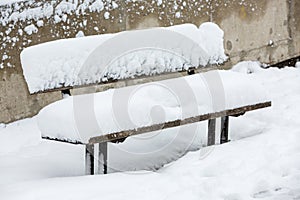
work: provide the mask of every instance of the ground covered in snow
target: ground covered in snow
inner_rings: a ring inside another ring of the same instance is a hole
[[[283,69],[272,68],[268,69],[259,68],[259,63],[245,62],[235,66],[232,70],[248,76],[263,85],[264,90],[272,97],[273,104],[271,108],[251,112],[238,118],[231,118],[230,125],[230,143],[204,148],[205,122],[197,125],[199,135],[184,137],[190,133],[183,131],[177,134],[176,130],[167,130],[158,134],[147,134],[143,137],[134,137],[119,145],[110,145],[109,156],[109,161],[117,171],[124,171],[106,175],[84,176],[84,148],[81,146],[41,140],[36,118],[28,119],[5,125],[0,125],[0,199],[97,199],[101,198],[108,199],[220,199],[236,200],[241,199],[275,199],[279,200],[300,199],[300,121],[298,116],[300,112],[299,104],[300,100],[300,68],[287,67]],[[196,150],[185,155],[186,150]],[[179,135],[172,139],[173,134]],[[170,139],[175,142],[168,142]]]

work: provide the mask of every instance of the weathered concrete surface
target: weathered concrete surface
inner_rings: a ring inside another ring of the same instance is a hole
[[[22,72],[19,55],[23,48],[44,42],[65,38],[74,37],[81,30],[87,35],[109,33],[133,29],[139,29],[158,26],[167,26],[184,23],[192,23],[198,26],[203,22],[212,21],[218,24],[225,32],[224,44],[226,52],[230,57],[230,61],[222,68],[229,68],[240,60],[257,60],[271,64],[300,55],[300,0],[233,0],[229,1],[223,0],[196,1],[192,0],[163,0],[161,4],[151,0],[129,2],[122,0],[115,0],[118,7],[104,1],[104,10],[97,12],[96,11],[78,15],[74,12],[66,13],[67,20],[56,23],[53,17],[43,19],[44,25],[38,28],[38,32],[31,35],[24,33],[20,36],[19,29],[23,30],[28,25],[37,23],[35,19],[7,23],[0,26],[0,65],[2,63],[0,71],[0,122],[6,123],[34,115],[44,106],[61,98],[60,92],[56,92],[49,94],[29,95],[28,90]],[[104,12],[110,12],[109,18],[105,19]],[[53,5],[54,9],[62,0],[58,0]],[[45,0],[35,0],[40,3],[49,2]],[[7,8],[0,7],[1,12]],[[26,7],[38,6],[33,4]],[[6,59],[2,61],[3,55]]]
[[[289,45],[289,55],[294,57],[299,56],[300,48],[300,1],[298,0],[291,0],[289,4],[288,24],[289,36],[291,39]]]
[[[231,62],[228,64],[233,64],[242,60],[258,60],[265,63],[273,63],[289,58],[288,48],[289,38],[287,18],[288,12],[288,4],[284,1],[274,1],[263,0],[254,2],[261,9],[256,12],[252,12],[243,6],[238,6],[221,10],[217,10],[217,15],[213,19],[225,31],[225,47],[226,51],[230,56]],[[224,17],[219,13],[232,13],[228,16]]]

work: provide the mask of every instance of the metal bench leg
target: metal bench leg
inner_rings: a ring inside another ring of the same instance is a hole
[[[85,155],[85,167],[86,175],[93,175],[94,173],[94,145],[92,144],[86,144]]]
[[[228,135],[229,131],[229,116],[224,116],[226,117],[222,117],[221,124],[221,138],[220,142],[221,144],[225,143],[229,141]]]
[[[215,144],[215,140],[216,124],[216,119],[210,119],[208,122],[208,135],[207,146],[210,146]]]
[[[108,153],[107,155],[108,147],[107,142],[103,142],[105,143],[99,143],[99,147],[98,158],[99,159],[98,162],[98,173],[101,174],[107,174],[107,157]]]

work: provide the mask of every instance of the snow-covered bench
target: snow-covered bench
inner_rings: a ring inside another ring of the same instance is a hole
[[[223,49],[223,33],[213,24],[209,23],[198,28],[191,25],[184,25],[169,28],[194,40],[186,51],[181,54],[192,59],[188,62],[181,57],[168,51],[160,52],[161,48],[131,52],[118,57],[117,61],[111,62],[109,66],[104,68],[101,64],[111,51],[126,39],[135,39],[142,35],[146,35],[147,40],[156,38],[158,33],[164,35],[161,31],[139,31],[123,35],[112,41],[106,42],[113,35],[94,36],[85,38],[56,41],[28,48],[22,52],[21,57],[24,74],[30,93],[49,92],[61,90],[71,94],[76,92],[76,88],[91,88],[91,85],[108,85],[113,89],[98,93],[98,88],[92,91],[97,93],[69,97],[54,103],[42,109],[38,116],[39,125],[43,138],[72,143],[86,145],[86,174],[94,174],[96,170],[94,167],[96,159],[102,163],[101,170],[104,174],[108,171],[107,155],[108,157],[107,142],[121,142],[128,137],[145,133],[192,124],[197,122],[208,121],[207,145],[223,143],[228,141],[229,121],[229,116],[240,116],[247,112],[271,106],[271,102],[263,95],[264,91],[247,77],[233,72],[211,69],[210,65],[224,62],[226,58]],[[129,99],[124,99],[117,94],[131,94],[137,91],[148,91],[151,95],[142,92],[131,106],[133,116],[139,116],[136,124],[123,123],[114,120],[115,116],[119,110],[114,107]],[[157,105],[161,106],[168,111],[163,119],[153,122],[149,122],[144,112],[148,105]],[[174,41],[170,41],[168,49],[180,49]],[[176,91],[174,96],[179,95],[179,103],[172,100],[172,90]],[[201,43],[205,44],[196,51],[194,45],[195,39],[197,44]],[[193,56],[186,56],[192,48],[197,54]],[[99,152],[95,153],[95,144],[99,144]],[[161,99],[167,99],[166,103],[162,104]],[[108,54],[104,52],[102,48],[98,51],[100,45]],[[177,35],[170,35],[178,40]],[[112,49],[106,50],[112,44]],[[133,49],[140,49],[137,45]],[[150,60],[154,61],[145,65]],[[207,66],[203,69],[199,66]],[[178,108],[183,109],[179,113]],[[166,37],[171,33],[167,32]],[[207,45],[205,41],[210,41]]]
[[[246,112],[268,107],[271,106],[271,102],[269,100],[268,102],[258,103],[256,104],[229,109],[218,112],[210,113],[205,114],[187,118],[180,120],[175,120],[153,125],[142,127],[111,133],[90,138],[88,144],[86,144],[86,164],[87,174],[94,174],[94,161],[100,159],[100,163],[103,163],[103,168],[100,166],[104,174],[106,174],[108,165],[107,159],[108,153],[107,155],[108,150],[107,145],[108,142],[117,142],[128,137],[145,133],[150,132],[186,125],[194,123],[208,120],[208,140],[207,144],[208,146],[216,144],[216,137],[220,138],[219,144],[228,142],[229,120],[230,116],[236,117],[245,114]],[[94,151],[94,145],[99,143],[99,153],[98,158],[94,158],[95,153],[90,153]],[[216,123],[217,119],[221,120],[221,126],[219,130],[216,129]],[[218,132],[221,135],[217,135]]]
[[[113,95],[115,90],[135,90],[138,86],[133,86],[126,88],[121,88],[93,94],[94,103],[104,104],[99,107],[95,106],[96,119],[102,129],[98,132],[90,130],[92,125],[89,124],[89,117],[85,123],[83,118],[89,116],[83,116],[76,119],[76,101],[81,105],[79,98],[85,97],[90,100],[89,95],[83,95],[71,97],[61,100],[50,105],[41,110],[38,117],[39,126],[41,130],[43,138],[58,141],[86,145],[86,174],[93,174],[103,170],[104,174],[108,172],[108,143],[112,142],[116,143],[121,142],[128,137],[155,131],[187,125],[198,122],[204,121],[208,121],[207,145],[221,144],[228,141],[229,123],[229,118],[239,116],[251,111],[271,106],[271,102],[266,100],[264,96],[259,96],[264,92],[252,82],[246,79],[247,77],[240,74],[228,71],[218,71],[214,70],[209,72],[205,72],[201,75],[195,74],[187,77],[183,77],[170,80],[160,81],[158,83],[163,85],[175,83],[183,79],[190,83],[193,90],[200,90],[196,95],[197,103],[205,101],[207,106],[199,105],[198,112],[190,113],[186,114],[187,117],[176,119],[176,116],[167,117],[164,122],[149,125],[141,123],[141,126],[130,126],[121,130],[116,123],[113,122],[114,114],[111,108],[107,108],[107,102],[113,101]],[[210,98],[211,92],[207,91],[205,83],[201,82],[201,76],[209,76],[214,73],[219,74],[222,80],[225,93],[226,102],[223,108],[213,108]],[[76,121],[81,121],[79,126],[86,125],[78,131]],[[96,161],[104,166],[97,165],[102,169],[95,169]],[[230,81],[234,80],[240,85],[238,87]],[[246,94],[242,97],[237,96],[244,93]],[[98,147],[94,149],[95,145],[99,145]],[[146,86],[144,90],[148,90]],[[247,88],[247,92],[243,91]],[[145,104],[149,103],[145,100]],[[179,105],[183,107],[187,105]],[[132,113],[140,113],[138,111]],[[199,81],[197,85],[195,83]]]

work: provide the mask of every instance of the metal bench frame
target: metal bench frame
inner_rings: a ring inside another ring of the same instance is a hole
[[[222,144],[228,142],[229,124],[229,117],[231,116],[236,117],[245,114],[246,112],[268,107],[272,106],[270,100],[268,102],[260,103],[222,111],[218,112],[201,115],[180,120],[176,120],[144,127],[107,134],[95,137],[89,139],[89,143],[86,146],[86,160],[85,164],[86,168],[86,174],[91,175],[95,174],[95,171],[99,172],[103,174],[107,174],[108,170],[108,142],[116,142],[131,136],[161,130],[180,126],[208,120],[208,135],[207,146],[216,145],[216,133],[220,132],[221,135],[219,143]],[[221,119],[221,130],[216,130],[216,120]],[[99,151],[95,152],[94,145],[99,144]],[[100,169],[95,169],[94,166],[95,162],[99,162],[98,168]],[[97,155],[97,157],[94,156]]]
[[[106,175],[108,171],[108,142],[115,142],[113,143],[123,142],[128,137],[141,134],[180,126],[208,120],[208,131],[207,138],[208,136],[207,145],[210,146],[216,144],[216,137],[216,133],[220,133],[220,141],[217,142],[221,144],[229,141],[228,135],[229,129],[229,117],[231,116],[236,117],[245,114],[246,112],[268,107],[272,106],[269,100],[268,102],[259,103],[254,105],[249,105],[241,107],[208,114],[200,115],[184,119],[176,120],[144,127],[112,133],[90,138],[88,144],[84,144],[80,142],[72,142],[55,138],[43,137],[41,138],[45,139],[76,144],[80,144],[85,145],[85,164],[86,174],[90,175],[95,174],[95,171],[99,172]],[[39,93],[45,93],[57,91],[61,91],[62,93],[73,94],[69,91],[77,91],[82,88],[95,87],[93,93],[96,92],[104,91],[111,88],[119,88],[134,85],[156,81],[171,79],[208,71],[213,70],[217,70],[218,66],[209,66],[211,67],[199,68],[192,67],[187,70],[158,74],[154,76],[142,76],[134,78],[119,80],[110,80],[89,85],[71,86],[62,86],[58,88],[36,92]],[[216,121],[221,119],[221,130],[216,130]],[[99,151],[95,153],[95,145],[99,144]],[[98,169],[94,169],[95,162],[98,162]],[[79,92],[79,94],[86,94],[91,92]]]

